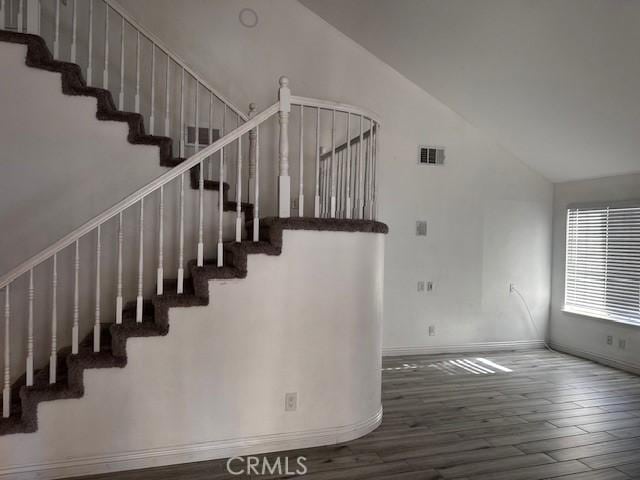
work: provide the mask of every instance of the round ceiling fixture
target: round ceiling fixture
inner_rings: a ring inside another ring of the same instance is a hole
[[[240,11],[239,16],[239,20],[242,25],[248,28],[254,28],[258,23],[258,16],[255,10],[249,8],[245,8]]]

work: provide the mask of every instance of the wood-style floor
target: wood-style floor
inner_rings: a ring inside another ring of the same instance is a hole
[[[278,453],[293,460],[300,454],[307,458],[308,474],[300,478],[331,480],[345,479],[406,480],[429,479],[526,480],[557,478],[564,480],[597,480],[640,479],[640,377],[566,355],[538,350],[521,352],[387,358],[384,362],[383,383],[384,418],[381,427],[365,437],[342,445]],[[226,472],[226,460],[205,462],[87,477],[92,479],[145,480],[211,480],[248,477],[233,476]],[[254,478],[285,478],[262,476]]]

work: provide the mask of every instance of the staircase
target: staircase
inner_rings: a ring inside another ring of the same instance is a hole
[[[375,221],[376,156],[380,124],[375,115],[361,108],[329,101],[292,96],[287,77],[280,78],[276,103],[258,113],[253,105],[245,116],[112,1],[71,2],[70,30],[65,32],[61,22],[61,1],[55,0],[52,15],[44,15],[40,1],[15,0],[19,20],[10,27],[6,10],[0,13],[0,42],[27,45],[26,63],[29,67],[60,73],[64,95],[95,97],[97,101],[97,119],[128,123],[128,142],[134,145],[153,145],[159,148],[159,164],[168,171],[1,277],[0,290],[4,303],[4,367],[0,435],[35,432],[38,428],[38,403],[84,396],[83,371],[98,368],[124,368],[127,363],[127,338],[161,336],[169,334],[169,309],[209,305],[209,280],[243,278],[247,275],[247,257],[254,254],[281,255],[284,230],[306,230],[387,233],[387,226]],[[49,310],[42,312],[50,326],[48,343],[34,342],[37,321],[33,303],[36,295],[52,299]],[[261,141],[261,131],[276,119],[278,158],[271,162]],[[265,198],[261,169],[277,166],[277,198]],[[296,121],[297,181],[292,185],[290,171],[290,125]],[[141,80],[141,41],[150,45],[152,66],[148,85]],[[205,244],[205,216],[211,211],[218,211],[217,240]],[[58,311],[65,303],[73,313],[71,330],[58,337]],[[62,260],[72,258],[70,285],[64,288],[59,281]],[[125,218],[135,218],[138,226],[134,243],[124,238]],[[12,361],[11,346],[23,341],[27,352],[24,363]],[[136,58],[135,82],[126,85],[125,58]],[[103,88],[94,86],[97,60],[91,56],[102,51]],[[185,202],[185,175],[198,200],[195,209]],[[53,22],[45,29],[52,34],[53,53],[38,30],[46,18]],[[90,268],[96,274],[92,285],[80,285],[80,269]],[[12,305],[27,302],[27,318],[14,318]],[[105,249],[114,249],[116,260],[111,271],[104,265]],[[117,105],[109,88],[113,75],[120,78]],[[81,41],[77,23],[88,21],[89,37]],[[233,228],[225,229],[223,212],[236,213]],[[48,364],[36,363],[36,349],[47,349]],[[196,258],[185,262],[185,244],[195,245]],[[36,291],[36,275],[46,275],[48,288]],[[26,338],[19,338],[12,322],[26,324]],[[90,287],[92,308],[83,308],[80,301]],[[213,113],[214,103],[223,110],[221,123],[216,126]],[[104,22],[102,44],[96,41],[97,22]],[[136,36],[135,45],[125,45],[125,29]],[[186,225],[185,216],[192,213],[197,220],[193,230]],[[135,277],[135,292],[127,291],[126,278]],[[79,66],[79,50],[88,51],[84,66]],[[134,250],[138,260],[127,262],[125,251]],[[277,212],[277,216],[260,218],[261,209]],[[62,36],[70,39],[68,52],[62,52]],[[94,254],[83,256],[81,246],[89,244]],[[179,89],[172,90],[171,76],[180,78]],[[171,111],[171,99],[180,98],[178,111]],[[312,135],[304,134],[310,118],[314,120]],[[120,26],[121,38],[114,38],[113,26]],[[135,112],[122,111],[128,102],[134,105]],[[175,236],[168,235],[169,223],[178,230]],[[144,224],[150,214],[155,217],[154,225]],[[155,134],[162,122],[164,136]],[[115,45],[120,55],[109,56]],[[158,73],[164,64],[163,84]],[[235,181],[224,181],[233,172]],[[203,192],[214,191],[214,200]],[[169,251],[176,261],[168,263]],[[196,87],[186,88],[187,79]],[[140,113],[146,103],[149,112]]]

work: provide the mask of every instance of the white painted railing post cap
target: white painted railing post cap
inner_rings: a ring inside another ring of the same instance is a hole
[[[280,105],[279,112],[290,112],[291,108],[291,96],[289,86],[289,78],[285,76],[281,76],[279,80],[279,84],[280,88],[278,97]]]

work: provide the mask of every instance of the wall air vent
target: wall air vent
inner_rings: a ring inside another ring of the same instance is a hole
[[[218,131],[214,129],[209,129],[205,127],[198,127],[198,141],[199,147],[204,147],[209,145],[219,139]],[[186,126],[185,131],[186,135],[185,144],[190,147],[194,147],[196,140],[196,130],[194,126]]]
[[[445,158],[445,151],[443,147],[427,146],[419,146],[419,156],[418,160],[419,164],[424,165],[443,165]]]

